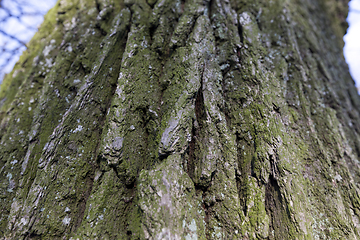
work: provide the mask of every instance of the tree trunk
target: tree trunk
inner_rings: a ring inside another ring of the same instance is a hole
[[[0,96],[0,147],[0,236],[9,239],[360,239],[360,101],[342,54],[342,37],[346,30],[347,0],[194,0],[190,1],[178,0],[60,0],[50,12],[14,69],[2,82]]]

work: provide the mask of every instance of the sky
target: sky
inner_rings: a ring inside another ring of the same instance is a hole
[[[3,48],[14,50],[10,53],[0,52],[0,84],[5,74],[6,73],[10,72],[22,53],[25,49],[23,43],[27,43],[32,37],[43,20],[43,16],[42,15],[55,5],[56,0],[2,0],[1,3],[3,7],[11,10],[11,14],[16,17],[10,17],[5,21],[0,21],[0,30],[4,31],[8,34],[15,37],[22,42],[16,41],[11,38],[0,33],[0,49]],[[347,33],[344,37],[345,44],[344,51],[344,55],[352,76],[360,94],[360,0],[352,0],[349,4],[349,14],[347,20],[349,24],[349,28]],[[1,7],[0,9],[0,20],[9,15]],[[22,8],[23,14],[20,13],[19,4]],[[7,61],[9,63],[4,66],[4,65]],[[10,57],[10,61],[6,60]]]
[[[6,73],[10,72],[22,53],[26,48],[24,45],[31,39],[43,21],[43,15],[56,4],[56,0],[1,0],[0,15],[0,50],[5,49],[8,51],[0,51],[0,84],[5,74]],[[6,35],[2,33],[2,31],[6,33]]]
[[[360,91],[360,0],[352,0],[349,4],[349,12],[347,20],[349,24],[349,27],[347,33],[344,37],[345,44],[344,51],[344,55],[347,62],[349,66],[350,72],[355,82],[359,93]]]

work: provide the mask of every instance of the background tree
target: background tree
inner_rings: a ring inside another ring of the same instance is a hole
[[[360,227],[359,168],[360,144],[359,98],[342,55],[342,37],[346,30],[347,1],[333,0],[302,1],[296,0],[228,0],[224,1],[140,0],[115,1],[107,0],[61,0],[47,15],[45,21],[12,72],[4,80],[0,91],[1,146],[0,151],[1,207],[0,228],[5,239],[184,239],[358,239]]]

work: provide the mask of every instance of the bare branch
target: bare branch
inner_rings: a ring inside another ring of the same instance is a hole
[[[39,7],[33,5],[31,1],[23,0],[0,0],[0,57],[0,78],[4,77],[4,72],[6,68],[9,68],[9,64],[14,62],[14,59],[18,57],[21,51],[27,48],[26,44],[27,40],[22,37],[20,39],[20,34],[25,36],[29,32],[34,32],[37,30],[37,26],[31,25],[32,21],[28,21],[29,17],[35,19],[41,17],[45,14],[47,10],[43,9],[39,9]],[[17,28],[13,29],[9,29],[10,23],[15,20],[19,25],[19,29],[26,29],[26,32],[16,32]],[[1,84],[2,79],[0,79]]]
[[[16,37],[9,34],[0,29],[0,33],[16,41],[26,47],[26,43],[25,43]]]

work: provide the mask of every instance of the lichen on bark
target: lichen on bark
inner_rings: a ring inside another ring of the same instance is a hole
[[[234,0],[127,0],[123,1],[103,0],[61,0],[47,15],[43,24],[12,72],[4,80],[0,90],[0,207],[0,231],[4,239],[358,239],[360,228],[359,166],[360,146],[359,98],[342,55],[342,36],[346,30],[347,1],[329,0],[305,1],[292,0],[256,1]]]

